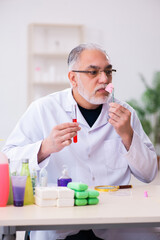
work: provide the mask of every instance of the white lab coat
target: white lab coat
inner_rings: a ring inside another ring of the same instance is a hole
[[[114,100],[130,110],[131,114],[131,124],[134,131],[132,143],[128,152],[126,150],[122,142],[120,137],[116,132],[113,127],[108,121],[108,111],[109,107],[108,102],[103,105],[101,113],[92,127],[90,127],[77,106],[77,120],[81,128],[81,129],[78,133],[78,143],[73,143],[59,152],[51,154],[48,158],[38,165],[37,160],[37,154],[41,145],[42,140],[49,135],[53,127],[61,123],[70,122],[72,121],[72,104],[76,104],[70,88],[63,91],[54,93],[45,97],[39,99],[33,102],[21,118],[13,131],[9,137],[3,150],[7,155],[11,161],[15,161],[16,159],[29,158],[29,163],[30,169],[38,169],[45,167],[48,172],[48,183],[57,183],[57,179],[62,175],[62,166],[67,165],[69,172],[69,174],[73,181],[82,181],[90,186],[103,185],[118,185],[129,184],[131,176],[131,173],[140,180],[147,183],[153,180],[157,172],[157,160],[153,145],[142,129],[140,122],[134,110],[126,103],[116,100]],[[35,237],[37,233],[33,232],[31,236],[34,239],[62,239],[68,234],[66,233],[59,234],[55,232],[42,233],[41,231],[39,236]],[[42,237],[44,233],[44,238]]]

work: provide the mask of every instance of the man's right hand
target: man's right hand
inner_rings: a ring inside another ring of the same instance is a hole
[[[52,130],[49,136],[43,140],[38,154],[38,161],[39,163],[49,156],[51,153],[58,152],[64,148],[72,143],[72,138],[77,135],[77,131],[78,131],[82,128],[80,128],[78,123],[74,122],[67,122],[69,123],[65,123],[55,126]]]

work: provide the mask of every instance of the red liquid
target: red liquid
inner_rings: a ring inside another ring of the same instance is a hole
[[[8,164],[0,164],[0,207],[2,207],[6,206],[8,200],[9,192],[9,168]]]
[[[78,142],[77,135],[73,137],[73,142],[76,143]],[[74,119],[71,121],[76,122],[77,122],[77,119]]]

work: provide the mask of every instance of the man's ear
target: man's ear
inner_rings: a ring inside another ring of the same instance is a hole
[[[73,88],[77,86],[77,77],[75,73],[71,71],[68,73],[68,77]]]

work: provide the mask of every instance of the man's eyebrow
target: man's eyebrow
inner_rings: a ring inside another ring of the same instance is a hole
[[[111,69],[112,67],[112,65],[110,64],[106,66],[105,69]]]
[[[90,65],[86,68],[88,69],[91,68],[96,69],[100,69],[100,67],[95,65]]]

